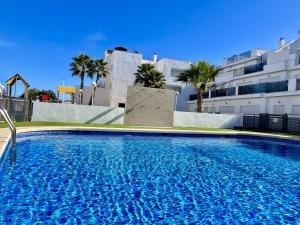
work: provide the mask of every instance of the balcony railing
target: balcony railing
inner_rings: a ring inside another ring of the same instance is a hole
[[[220,97],[230,96],[234,96],[235,94],[235,87],[229,87],[231,88],[226,88],[214,90],[211,91],[211,98]]]
[[[282,81],[266,83],[262,83],[249,85],[239,86],[238,89],[238,94],[240,95],[251,94],[264,93],[268,93],[279,92],[288,91],[288,81],[286,80],[287,81]]]
[[[263,71],[263,68],[264,64],[262,63],[258,63],[260,64],[257,64],[245,67],[244,69],[244,73],[245,75],[248,74],[258,72]]]

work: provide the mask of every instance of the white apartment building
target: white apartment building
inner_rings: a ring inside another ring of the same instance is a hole
[[[187,87],[180,82],[176,82],[176,78],[179,73],[189,68],[191,62],[165,58],[159,59],[156,53],[151,60],[143,58],[143,55],[137,52],[131,52],[126,49],[122,47],[118,47],[113,50],[105,50],[105,60],[108,64],[108,68],[110,73],[105,80],[105,88],[108,88],[110,92],[110,98],[111,106],[118,107],[124,107],[126,103],[127,93],[127,87],[134,84],[135,77],[134,73],[136,73],[138,66],[144,63],[149,63],[154,65],[156,69],[164,74],[166,79],[166,87],[178,91],[179,95],[177,98],[177,103],[176,110],[187,111],[187,102],[191,94],[194,93],[194,89],[188,86]]]
[[[285,43],[284,38],[280,38],[278,47],[274,50],[268,51],[261,49],[253,49],[224,59],[222,72],[217,76],[214,83],[210,87],[205,96],[204,103],[204,111],[214,113],[253,113],[292,114],[300,114],[300,31],[297,38],[298,39]],[[189,111],[196,111],[196,100],[188,101]]]

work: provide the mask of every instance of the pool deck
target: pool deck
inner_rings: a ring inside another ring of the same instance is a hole
[[[283,139],[300,141],[300,136],[292,136],[287,134],[283,134],[265,133],[259,132],[237,131],[230,131],[232,130],[226,131],[222,130],[218,131],[192,130],[182,130],[158,128],[153,128],[149,129],[145,128],[118,128],[96,127],[84,127],[54,126],[49,126],[41,127],[38,126],[34,127],[17,127],[17,134],[19,133],[39,131],[104,131],[133,132],[154,133],[158,133],[181,134],[204,134],[227,135],[247,135],[259,137],[270,137]],[[11,136],[9,128],[2,128],[0,131],[0,159],[6,147],[9,142]]]

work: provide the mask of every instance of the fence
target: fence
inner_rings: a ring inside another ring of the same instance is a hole
[[[30,121],[32,109],[32,105],[30,100],[26,100],[21,98],[4,98],[0,99],[0,106],[4,107],[7,111],[9,115],[12,119],[14,121]]]
[[[286,114],[282,115],[272,114],[245,114],[243,118],[243,128],[247,130],[272,131],[270,132],[292,133],[300,134],[300,116],[290,115]]]

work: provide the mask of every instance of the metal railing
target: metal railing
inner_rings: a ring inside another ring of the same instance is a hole
[[[0,112],[4,120],[7,124],[8,125],[11,132],[11,137],[13,142],[13,146],[15,144],[16,140],[16,129],[12,121],[5,108],[4,108],[0,106]]]
[[[263,113],[259,114],[244,114],[243,119],[243,128],[247,130],[255,130],[269,132],[291,133],[296,134],[300,134],[300,116],[295,115],[281,114],[274,114]]]

